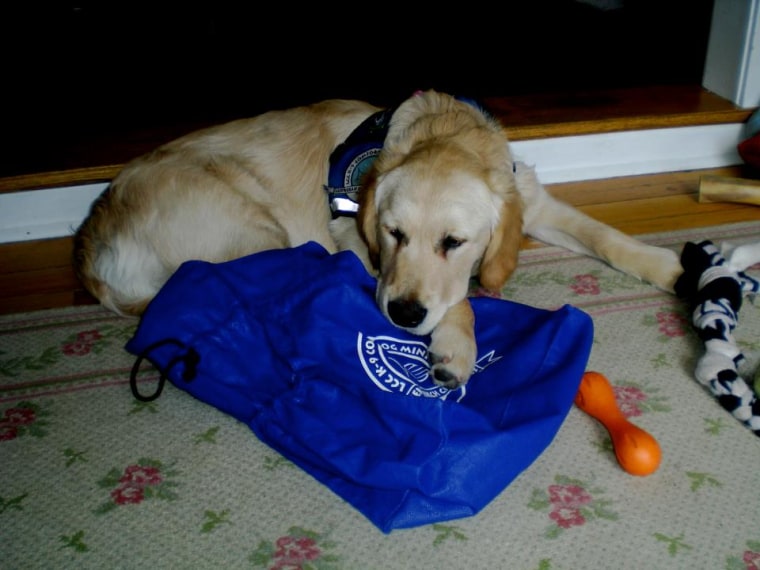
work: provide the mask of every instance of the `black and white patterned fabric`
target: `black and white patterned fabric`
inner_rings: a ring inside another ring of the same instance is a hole
[[[760,282],[743,271],[747,269],[734,261],[730,263],[712,242],[704,241],[697,244],[690,242],[685,245],[681,255],[681,260],[684,270],[675,287],[677,295],[687,301],[692,309],[692,324],[705,346],[705,353],[699,358],[695,371],[695,378],[710,390],[722,407],[756,434],[760,437],[760,401],[752,389],[739,373],[739,367],[747,360],[735,341],[733,334],[738,322],[738,315],[744,295],[753,295],[760,291]]]

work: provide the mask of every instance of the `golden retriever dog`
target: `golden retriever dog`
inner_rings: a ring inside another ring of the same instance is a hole
[[[314,240],[331,252],[352,249],[377,276],[376,302],[384,315],[397,326],[418,335],[431,335],[429,349],[432,379],[440,385],[455,389],[471,377],[477,354],[472,311],[467,297],[471,276],[477,276],[484,287],[499,291],[514,271],[524,235],[601,259],[616,268],[670,292],[682,268],[675,251],[649,246],[593,219],[546,193],[532,169],[514,162],[502,126],[479,107],[434,90],[414,94],[392,111],[378,155],[362,175],[355,217],[333,217],[325,189],[331,154],[362,122],[382,111],[367,103],[348,100],[331,100],[236,121],[189,134],[127,164],[95,203],[76,235],[74,261],[77,274],[87,289],[107,307],[121,314],[138,315],[182,262],[194,259],[219,262],[274,248],[288,248]]]

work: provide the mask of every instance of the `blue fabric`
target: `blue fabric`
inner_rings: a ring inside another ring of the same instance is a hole
[[[451,391],[435,386],[428,376],[426,349],[428,338],[412,336],[388,323],[374,302],[375,281],[351,252],[330,255],[313,242],[294,249],[265,252],[222,264],[191,262],[183,264],[150,304],[126,349],[136,355],[144,354],[178,387],[246,423],[262,440],[345,499],[384,532],[473,515],[487,505],[550,444],[572,405],[591,350],[593,323],[586,313],[567,305],[553,312],[491,298],[473,298],[480,359],[467,386]],[[201,356],[196,369],[188,372],[182,358],[190,346]],[[153,344],[168,339],[179,341],[152,349]],[[196,376],[190,381],[183,379],[183,372]]]

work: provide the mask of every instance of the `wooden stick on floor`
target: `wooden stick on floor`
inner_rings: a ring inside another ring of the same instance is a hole
[[[699,202],[734,202],[755,205],[760,205],[760,181],[751,179],[727,177],[710,175],[705,175],[700,178],[699,189]]]

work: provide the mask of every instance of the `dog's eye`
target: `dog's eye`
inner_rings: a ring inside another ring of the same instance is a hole
[[[390,235],[396,240],[399,245],[405,242],[406,241],[406,237],[404,233],[400,229],[396,228],[393,228],[389,230]]]
[[[441,249],[446,252],[453,250],[461,246],[464,242],[464,240],[451,236],[447,236],[442,239],[441,245]]]

